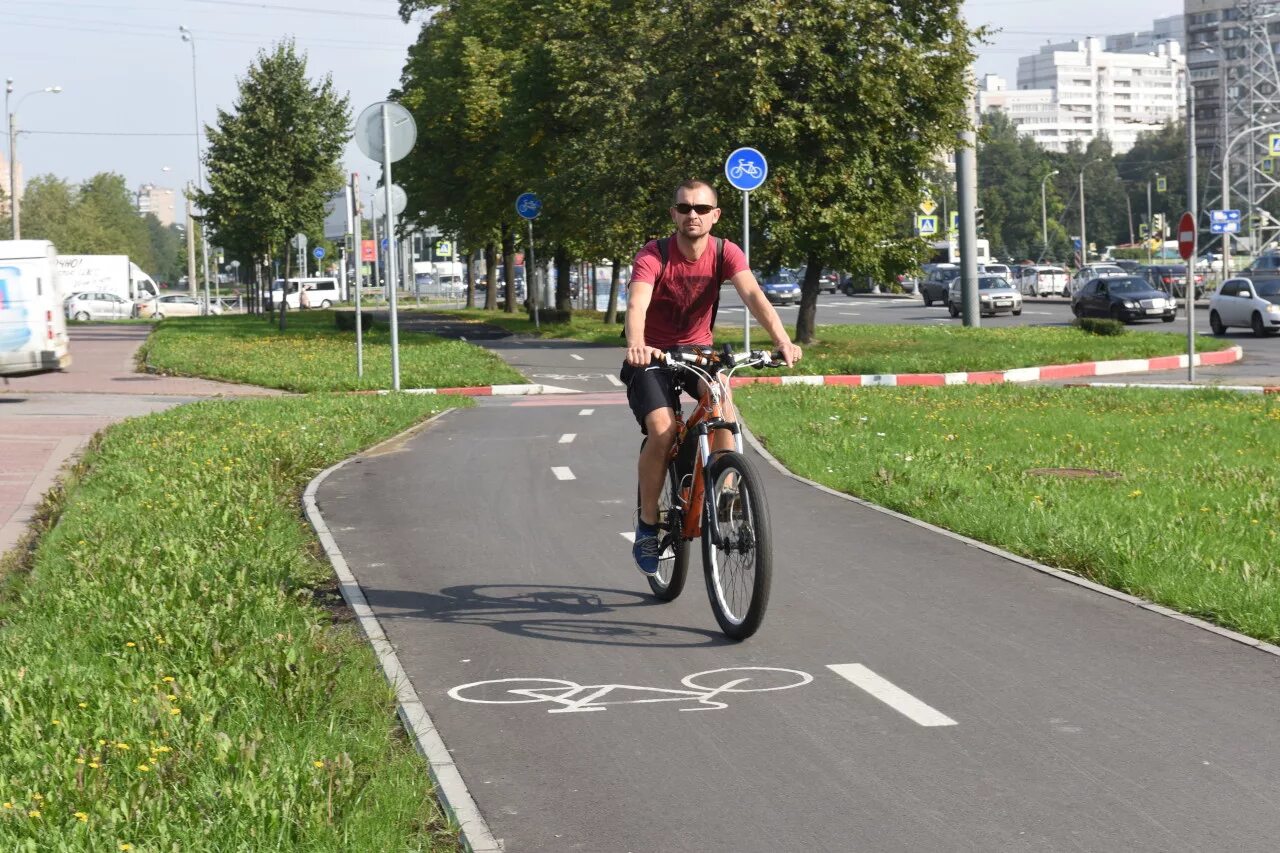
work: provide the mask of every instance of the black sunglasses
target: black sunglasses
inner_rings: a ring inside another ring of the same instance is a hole
[[[705,204],[676,203],[673,208],[682,215],[688,215],[692,212],[696,212],[700,215],[706,215],[715,209],[715,205]]]

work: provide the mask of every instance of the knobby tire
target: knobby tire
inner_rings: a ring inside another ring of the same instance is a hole
[[[753,464],[744,456],[733,450],[715,454],[707,468],[702,539],[702,550],[707,590],[715,617],[724,634],[733,640],[744,640],[757,632],[766,611],[771,587],[772,557],[770,518],[761,479]],[[737,499],[728,501],[728,519],[721,521],[721,496],[729,474],[736,483]]]

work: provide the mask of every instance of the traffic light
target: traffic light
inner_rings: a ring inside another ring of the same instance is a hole
[[[1140,223],[1138,227],[1138,232],[1140,240],[1145,240],[1148,235],[1148,225],[1145,223]]]
[[[984,209],[979,207],[980,208],[975,208],[975,229],[977,233],[982,233],[984,229]]]

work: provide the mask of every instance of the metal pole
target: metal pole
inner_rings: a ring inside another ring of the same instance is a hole
[[[539,297],[534,256],[533,229],[533,220],[527,220],[528,228],[528,249],[526,261],[526,285],[529,297],[534,309],[535,328],[540,329],[539,310]]]
[[[1222,167],[1224,191],[1222,198],[1222,210],[1230,209],[1228,201],[1227,180],[1228,158],[1229,124],[1227,105],[1227,75],[1228,69],[1224,60],[1219,64],[1220,72],[1220,111],[1222,118],[1222,140],[1223,152]],[[1220,282],[1224,282],[1230,277],[1231,259],[1231,243],[1232,237],[1229,232],[1223,232],[1222,237],[1222,266]]]
[[[1187,118],[1188,140],[1188,159],[1187,194],[1188,208],[1194,223],[1194,232],[1198,233],[1199,225],[1197,205],[1197,162],[1194,101],[1194,90],[1188,68],[1187,75]],[[1194,382],[1195,370],[1194,309],[1194,281],[1195,251],[1187,261],[1187,280],[1184,294],[1186,309],[1187,323],[1188,382]]]
[[[959,145],[956,151],[957,203],[960,248],[963,324],[967,327],[979,327],[981,323],[978,284],[975,207],[977,194],[976,131],[970,130],[959,133]]]
[[[12,236],[14,240],[20,239],[20,218],[16,171],[16,144],[17,132],[16,117],[15,113],[9,113],[9,138],[10,204],[12,231]],[[8,96],[6,93],[6,111],[7,107]]]
[[[1080,260],[1082,269],[1088,262],[1088,245],[1086,231],[1085,199],[1083,178],[1084,170],[1083,165],[1079,173],[1080,215]]]
[[[1147,264],[1151,265],[1151,246],[1153,238],[1154,225],[1152,211],[1151,188],[1151,182],[1148,178],[1147,185],[1147,233],[1146,238],[1147,260]]]
[[[362,278],[363,259],[361,218],[359,212],[358,175],[354,172],[351,176],[350,212],[353,232],[355,236],[355,257],[354,298],[356,325],[356,362],[358,379],[363,378],[363,363],[362,318],[361,301],[363,285]]]
[[[742,195],[743,205],[743,237],[742,244],[746,265],[750,270],[749,211],[749,191],[743,191]],[[749,309],[744,305],[744,352],[750,352],[750,340],[751,314]],[[720,283],[716,283],[718,288]]]
[[[1047,220],[1046,185],[1048,179],[1053,176],[1059,174],[1059,170],[1053,170],[1042,178],[1041,195],[1042,193],[1042,227],[1043,247],[1041,256],[1041,260],[1044,260],[1048,253]]]
[[[400,391],[400,372],[398,342],[397,300],[396,285],[397,271],[394,246],[392,242],[394,231],[394,212],[392,198],[392,181],[390,147],[390,123],[385,101],[381,106],[383,143],[384,192],[386,208],[386,231],[388,239],[388,279],[390,286],[389,314],[390,318],[392,359],[392,378],[393,390]]]

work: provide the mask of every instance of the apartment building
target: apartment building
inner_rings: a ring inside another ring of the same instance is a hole
[[[175,190],[156,186],[151,184],[143,184],[137,192],[137,208],[140,215],[144,216],[150,213],[154,214],[163,226],[167,227],[177,222],[177,196]]]

